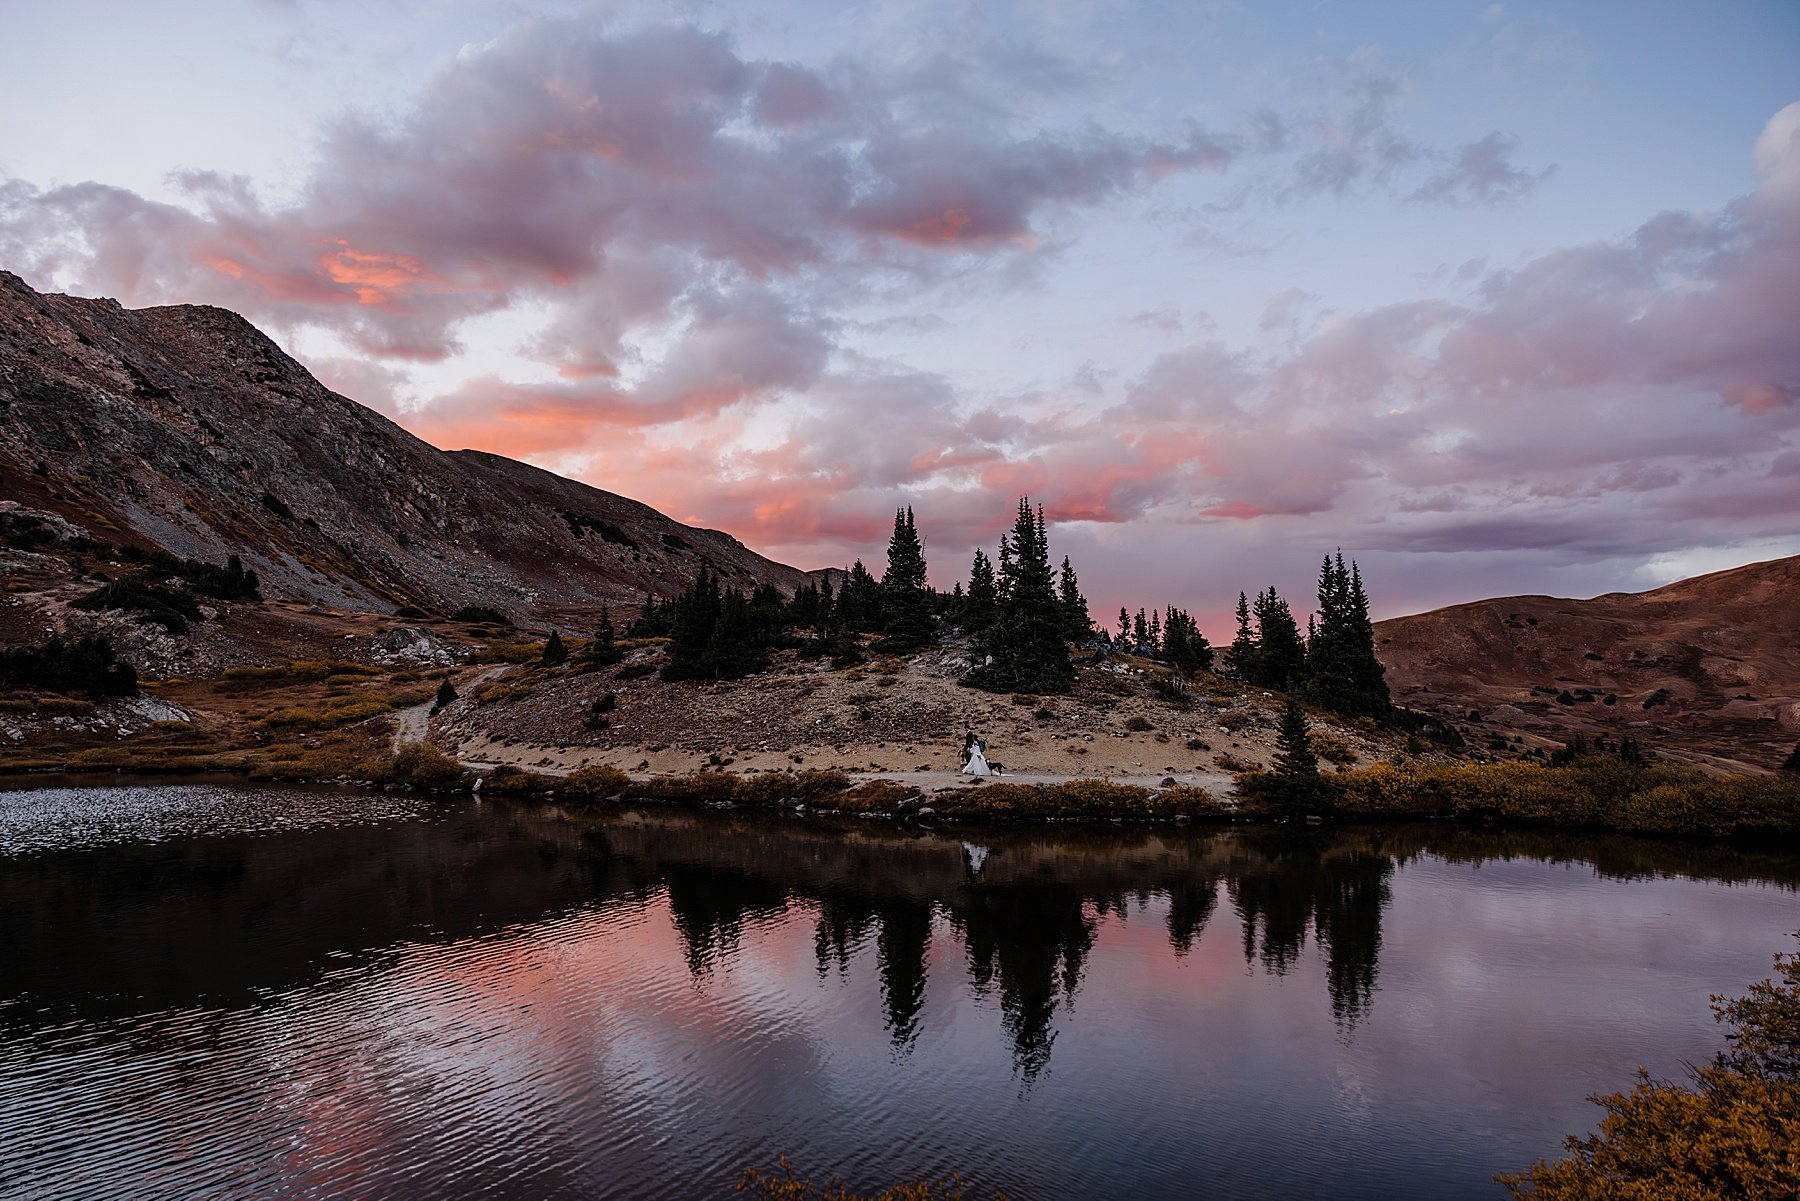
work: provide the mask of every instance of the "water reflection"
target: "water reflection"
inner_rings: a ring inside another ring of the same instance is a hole
[[[157,842],[116,843],[38,832],[0,863],[0,1195],[104,1196],[108,1179],[198,1195],[708,1195],[744,1165],[785,1151],[864,1184],[985,1165],[1013,1194],[1187,1196],[1205,1179],[1224,1196],[1443,1196],[1486,1190],[1488,1172],[1555,1152],[1559,1135],[1588,1121],[1581,1097],[1655,1056],[1705,1057],[1705,996],[1759,974],[1793,920],[1800,861],[1721,848],[1403,827],[1345,831],[1116,829],[923,834],[867,822],[767,821],[662,810],[594,818],[459,802],[375,823],[222,829],[216,808],[186,837],[164,795]],[[56,1130],[106,1131],[73,1147]],[[1647,1046],[1654,1030],[1688,1032]]]

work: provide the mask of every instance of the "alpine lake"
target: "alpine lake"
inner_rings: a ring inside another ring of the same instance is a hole
[[[875,822],[648,808],[576,816],[545,805],[230,783],[72,786],[18,782],[0,794],[0,1198],[727,1198],[744,1167],[772,1170],[784,1155],[801,1175],[868,1188],[958,1173],[977,1198],[1345,1198],[1501,1197],[1491,1175],[1549,1157],[1600,1117],[1587,1095],[1630,1088],[1639,1067],[1676,1079],[1724,1045],[1708,995],[1741,993],[1800,930],[1800,855],[1785,851],[1412,825],[1344,828],[1075,825],[1002,829],[925,829]]]

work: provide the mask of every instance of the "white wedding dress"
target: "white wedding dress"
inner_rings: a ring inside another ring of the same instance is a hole
[[[967,763],[961,768],[961,773],[976,776],[992,776],[993,773],[988,764],[983,751],[979,746],[970,747],[970,757]]]

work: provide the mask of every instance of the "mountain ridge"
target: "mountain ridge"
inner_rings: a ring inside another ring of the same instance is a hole
[[[70,519],[98,538],[215,560],[239,553],[272,593],[358,611],[485,604],[526,618],[675,594],[705,566],[741,588],[765,582],[791,593],[806,573],[757,554],[729,535],[679,523],[644,504],[495,454],[434,448],[382,415],[328,389],[249,321],[225,309],[195,304],[128,309],[111,300],[38,293],[17,276],[0,271],[0,485],[7,497]]]
[[[1800,555],[1707,573],[1639,593],[1611,592],[1584,600],[1535,595],[1489,598],[1375,623],[1377,646],[1397,701],[1455,721],[1471,741],[1498,751],[1497,739],[1528,748],[1559,745],[1577,734],[1627,736],[1708,765],[1731,769],[1775,767],[1791,750],[1800,730],[1800,620]]]

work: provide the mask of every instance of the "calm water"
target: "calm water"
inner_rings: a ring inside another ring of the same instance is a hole
[[[1498,1197],[1492,1171],[1523,1166],[1595,1121],[1586,1093],[1628,1086],[1639,1063],[1668,1076],[1719,1048],[1706,997],[1763,977],[1800,924],[1800,860],[1621,840],[1541,839],[1394,828],[1283,839],[1266,832],[1097,831],[908,836],[884,824],[769,823],[663,811],[575,821],[552,812],[316,790],[183,787],[0,791],[0,1197],[727,1197],[738,1170],[786,1155],[804,1170],[868,1186],[956,1170],[1017,1197]]]

